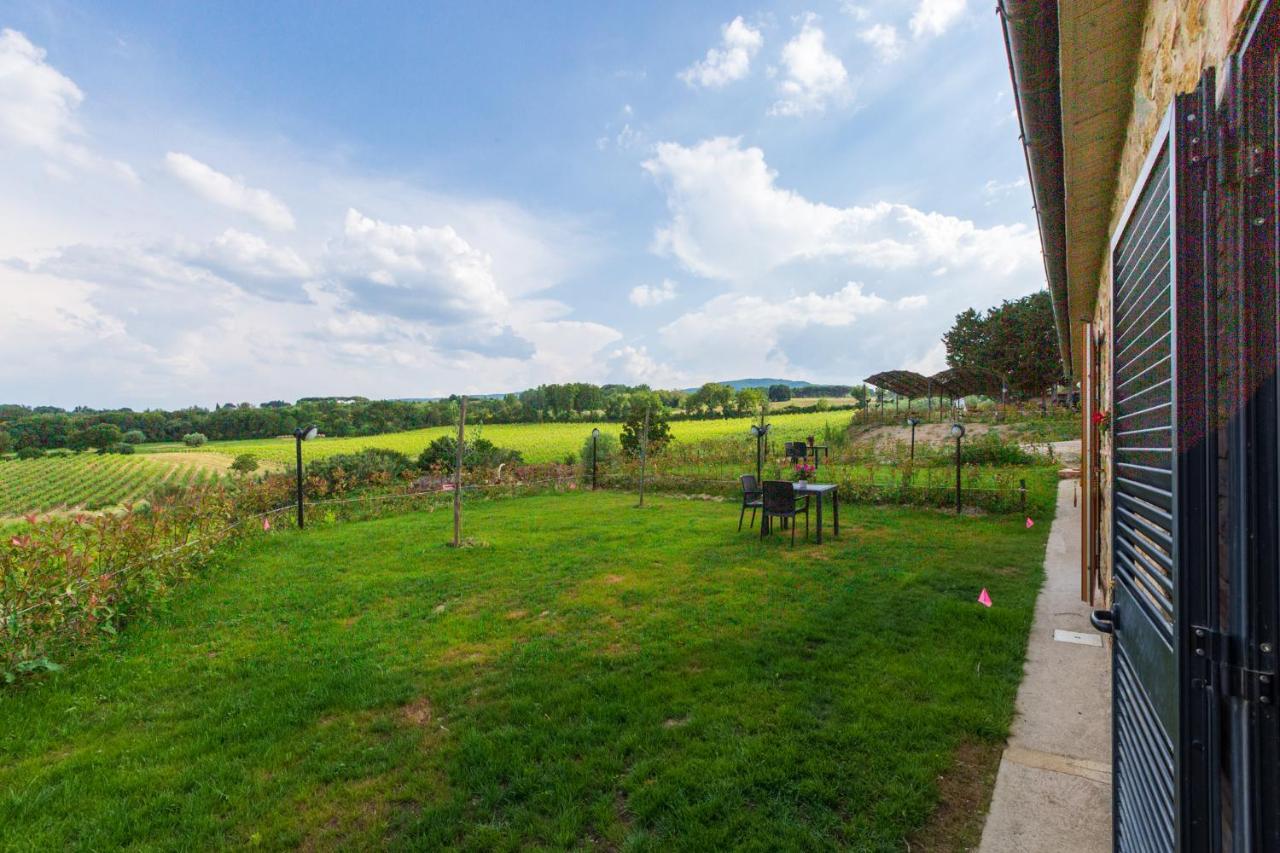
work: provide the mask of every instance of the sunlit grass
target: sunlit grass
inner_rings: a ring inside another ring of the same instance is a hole
[[[1001,742],[1011,717],[1049,525],[1026,529],[1017,517],[954,517],[925,510],[847,507],[841,537],[818,546],[736,532],[736,506],[653,496],[643,511],[628,494],[579,494],[476,503],[465,517],[475,548],[447,549],[449,513],[437,512],[263,537],[226,567],[170,599],[166,613],[126,628],[117,644],[74,660],[67,670],[0,694],[0,849],[267,847],[475,849],[603,847],[632,849],[811,848],[898,849],[935,807],[937,782],[962,744]],[[984,586],[996,602],[989,611],[974,601]]]

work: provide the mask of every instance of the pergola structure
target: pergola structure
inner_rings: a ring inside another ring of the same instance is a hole
[[[931,382],[953,400],[973,394],[979,394],[995,399],[1001,399],[1006,386],[998,373],[984,368],[952,368],[940,372],[931,377]]]
[[[901,370],[893,370],[875,374],[867,378],[865,382],[878,388],[882,388],[898,395],[913,399],[924,397],[930,394],[932,389],[929,378],[913,371]]]
[[[952,368],[927,377],[914,371],[900,370],[884,371],[866,378],[866,383],[910,400],[925,397],[930,412],[935,394],[941,401],[945,396],[953,401],[972,394],[980,394],[1001,401],[1006,386],[999,374],[983,368]]]
[[[928,410],[932,411],[932,399],[936,392],[941,399],[942,393],[931,378],[912,371],[902,370],[894,370],[876,373],[864,380],[868,384],[895,394],[895,411],[897,407],[897,398],[906,397],[909,401],[913,399],[926,398]]]

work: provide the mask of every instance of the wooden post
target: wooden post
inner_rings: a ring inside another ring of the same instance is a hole
[[[639,497],[639,506],[643,508],[644,502],[645,483],[647,462],[647,450],[650,419],[649,407],[646,407],[646,411],[641,439],[641,460],[642,464],[641,471]]]
[[[454,478],[453,513],[453,546],[456,548],[461,546],[462,523],[461,504],[462,471],[464,451],[466,406],[466,397],[462,396],[460,400],[460,413],[459,417]]]

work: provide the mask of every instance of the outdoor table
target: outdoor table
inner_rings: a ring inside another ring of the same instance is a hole
[[[839,536],[838,490],[836,484],[826,483],[797,482],[793,484],[796,496],[809,495],[816,495],[817,503],[816,523],[817,535],[817,543],[821,544],[823,540],[823,508],[824,496],[829,493],[831,497],[833,518],[833,535]]]

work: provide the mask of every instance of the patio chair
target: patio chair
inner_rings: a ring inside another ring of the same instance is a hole
[[[749,527],[754,527],[757,511],[762,508],[762,494],[756,477],[752,475],[741,475],[740,480],[742,491],[742,504],[738,529],[740,533],[746,508],[752,508],[752,517]]]
[[[794,547],[797,516],[804,515],[806,524],[806,540],[809,535],[809,495],[797,499],[794,488],[794,484],[788,481],[765,481],[763,485],[762,500],[761,535],[762,539],[770,527],[769,522],[770,518],[780,518],[791,523],[791,543]]]

